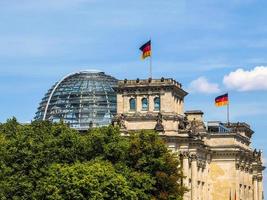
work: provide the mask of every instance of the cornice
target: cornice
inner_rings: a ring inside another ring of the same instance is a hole
[[[176,81],[172,79],[168,78],[167,79],[163,78],[159,79],[146,79],[126,80],[128,79],[118,81],[118,85],[114,87],[115,91],[120,94],[125,93],[135,93],[135,91],[145,91],[147,94],[147,91],[161,91],[165,90],[166,91],[174,91],[178,96],[182,98],[188,94],[187,92],[182,89],[182,85]]]
[[[177,87],[174,85],[139,85],[129,86],[125,85],[127,86],[114,88],[117,93],[120,94],[129,95],[144,94],[148,94],[148,92],[156,93],[160,93],[164,94],[166,92],[175,92],[180,98],[184,98],[188,93],[182,89]]]
[[[135,112],[133,113],[122,114],[124,115],[124,120],[129,121],[139,121],[137,120],[144,121],[151,121],[155,120],[156,122],[159,112],[144,112],[146,113],[139,112]],[[184,118],[183,117],[182,115],[175,113],[160,112],[163,120],[170,120],[179,121]],[[115,120],[120,116],[118,115],[114,117]]]
[[[241,135],[242,134],[236,133],[210,133],[210,134],[208,133],[207,137],[212,138],[236,138],[242,141],[248,145],[251,143],[249,138],[246,137]]]

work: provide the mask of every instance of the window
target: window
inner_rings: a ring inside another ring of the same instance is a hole
[[[142,98],[142,110],[147,111],[148,109],[148,99],[146,98]]]
[[[155,111],[159,111],[160,109],[160,98],[159,97],[155,97],[154,100],[154,109]]]
[[[136,102],[135,98],[131,98],[129,101],[130,106],[130,110],[136,110]]]

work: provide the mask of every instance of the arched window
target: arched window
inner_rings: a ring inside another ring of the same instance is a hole
[[[154,109],[155,111],[159,111],[160,109],[160,98],[159,97],[155,97],[154,100]]]
[[[142,110],[147,111],[148,109],[148,99],[146,98],[142,98],[141,102],[142,100]]]
[[[131,98],[129,101],[130,106],[130,110],[133,110],[131,111],[136,110],[136,99],[135,98]]]

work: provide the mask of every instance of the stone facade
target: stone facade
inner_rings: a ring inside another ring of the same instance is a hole
[[[120,126],[123,134],[127,134],[132,131],[143,129],[149,129],[158,131],[160,135],[164,138],[170,150],[177,153],[180,157],[185,177],[183,183],[190,190],[184,195],[184,200],[222,200],[229,199],[246,200],[262,200],[263,196],[262,173],[264,169],[262,161],[262,155],[261,151],[254,150],[250,147],[251,137],[254,133],[246,123],[231,123],[225,124],[216,122],[205,124],[203,121],[203,112],[197,110],[184,112],[184,97],[188,94],[182,88],[181,84],[174,80],[161,78],[162,79],[134,80],[127,80],[119,81],[118,85],[115,89],[117,93],[117,115],[114,119],[114,123]]]

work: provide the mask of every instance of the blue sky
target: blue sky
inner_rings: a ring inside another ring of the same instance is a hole
[[[152,1],[144,0],[127,1],[115,0],[0,0],[0,91],[1,95],[0,114],[0,122],[4,122],[7,118],[15,116],[23,123],[31,120],[42,97],[52,84],[66,74],[83,69],[99,69],[120,79],[148,78],[148,61],[141,61],[138,48],[151,37],[153,52],[153,78],[171,77],[182,83],[185,89],[191,92],[186,99],[186,109],[200,109],[204,111],[206,120],[226,120],[225,108],[214,108],[214,97],[228,90],[231,102],[230,113],[231,121],[244,121],[250,124],[255,131],[253,138],[253,146],[264,150],[267,156],[267,137],[265,133],[267,129],[267,80],[267,28],[266,24],[267,14],[266,10],[267,2],[263,0],[233,0],[229,1],[221,0],[156,0]]]

